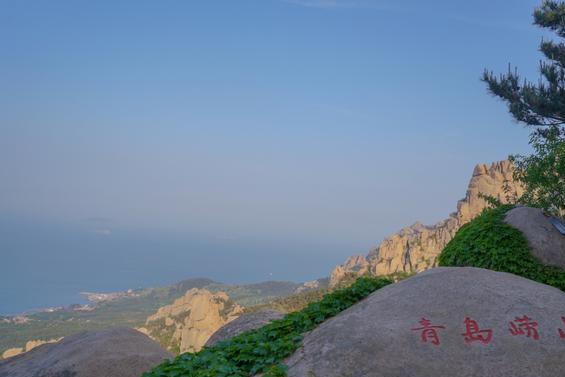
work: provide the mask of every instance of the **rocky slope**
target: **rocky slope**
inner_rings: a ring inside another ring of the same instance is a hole
[[[367,256],[355,256],[348,258],[344,264],[335,268],[330,275],[330,286],[333,287],[348,276],[353,275],[357,276],[369,272],[376,275],[384,275],[402,272],[420,272],[436,265],[436,258],[445,246],[453,237],[460,227],[474,218],[487,206],[487,202],[482,198],[480,194],[492,196],[504,203],[513,198],[520,196],[523,192],[521,185],[513,180],[513,165],[508,161],[499,161],[490,165],[480,164],[475,167],[464,199],[460,200],[457,205],[457,211],[444,220],[432,226],[426,226],[420,223],[404,228],[399,232],[388,237],[377,247],[369,252]]]
[[[220,327],[236,318],[243,313],[243,307],[231,300],[226,293],[222,292],[213,293],[208,290],[195,288],[186,292],[184,296],[176,300],[170,305],[163,306],[154,314],[147,318],[145,326],[139,330],[157,341],[169,350],[176,353],[193,352],[199,351],[206,342]]]

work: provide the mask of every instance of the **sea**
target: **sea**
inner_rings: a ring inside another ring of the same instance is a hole
[[[103,229],[91,230],[78,227],[31,222],[0,217],[0,315],[12,315],[87,302],[82,292],[111,292],[167,285],[189,278],[203,277],[226,283],[243,284],[271,280],[301,282],[328,276],[332,268],[343,261],[357,245],[280,240],[243,239],[150,231],[145,230]]]

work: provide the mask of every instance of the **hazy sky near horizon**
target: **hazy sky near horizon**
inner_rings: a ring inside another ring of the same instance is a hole
[[[235,269],[226,280],[270,278],[269,253],[299,255],[322,261],[312,279],[351,253],[364,253],[386,235],[418,220],[431,224],[447,216],[464,194],[474,164],[503,159],[510,153],[527,151],[527,132],[511,120],[504,104],[490,97],[479,78],[485,66],[502,73],[510,61],[532,80],[537,80],[538,45],[544,33],[532,25],[532,13],[538,1],[479,0],[397,1],[378,0],[72,1],[0,1],[0,14],[0,221],[4,230],[0,246],[5,262],[0,267],[0,283],[33,270],[34,256],[40,252],[48,257],[36,267],[70,270],[67,255],[89,255],[113,250],[111,257],[126,261],[157,251],[167,259],[168,246],[138,246],[139,239],[187,239],[186,245],[177,240],[169,263],[187,264],[186,275],[213,274],[212,267],[194,269],[198,254],[251,250],[258,256],[255,275]],[[307,271],[293,274],[292,263],[273,277],[303,279]],[[97,239],[86,245],[68,239]],[[217,279],[228,273],[216,270]]]

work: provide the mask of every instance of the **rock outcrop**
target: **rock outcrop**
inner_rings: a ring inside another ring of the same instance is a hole
[[[335,287],[341,282],[345,280],[348,275],[352,275],[359,276],[366,273],[370,270],[370,265],[365,256],[361,255],[355,255],[346,259],[345,263],[336,267],[330,274],[329,283],[331,288]]]
[[[1,356],[2,356],[2,359],[6,359],[12,357],[13,357],[22,353],[25,352],[25,349],[21,347],[16,347],[14,348],[10,348],[4,351]]]
[[[297,288],[295,289],[294,293],[298,293],[319,289],[327,286],[327,278],[324,279],[319,279],[305,282]]]
[[[2,354],[0,359],[6,359],[18,355],[22,353],[28,352],[37,347],[44,344],[59,342],[63,338],[55,338],[48,340],[31,340],[27,342],[24,347],[20,347],[12,348],[5,350]]]
[[[0,377],[138,377],[144,372],[150,369],[172,355],[146,336],[132,329],[126,328],[114,328],[101,331],[82,332],[66,337],[58,343],[40,345],[28,352],[0,362]]]
[[[275,310],[268,309],[246,314],[245,314],[223,326],[212,335],[205,345],[208,346],[212,346],[221,341],[231,338],[240,334],[243,332],[259,328],[274,320],[284,318],[285,313]]]
[[[500,161],[490,165],[480,164],[476,166],[469,184],[465,198],[459,201],[457,205],[457,211],[444,220],[432,226],[426,226],[420,223],[407,227],[389,237],[385,238],[379,246],[369,252],[366,258],[353,257],[348,259],[345,264],[337,267],[332,271],[330,279],[330,287],[335,287],[343,277],[350,273],[360,275],[368,270],[374,275],[386,275],[401,272],[421,272],[436,265],[436,258],[445,246],[454,236],[460,227],[480,214],[488,205],[482,195],[492,196],[504,203],[522,195],[523,189],[520,184],[513,179],[513,167],[510,161]]]
[[[565,352],[565,293],[555,288],[509,274],[474,268],[436,268],[386,287],[374,293],[364,300],[325,322],[304,337],[301,348],[286,361],[289,377],[321,376],[326,377],[359,376],[388,377],[408,376],[415,377],[444,376],[472,377],[481,376],[504,377],[548,377],[565,376],[565,364],[562,357]]]
[[[173,304],[162,307],[153,315],[148,318],[144,327],[138,330],[145,333],[173,352],[179,353],[199,351],[213,333],[225,324],[242,314],[243,308],[229,299],[228,295],[223,292],[213,293],[205,289],[192,288],[182,297],[176,300]]]
[[[542,210],[536,208],[522,207],[517,207],[507,213],[505,221],[522,232],[527,239],[531,248],[532,254],[542,261],[546,265],[559,267],[565,270],[565,236],[560,233],[551,222],[549,217],[544,214]]]

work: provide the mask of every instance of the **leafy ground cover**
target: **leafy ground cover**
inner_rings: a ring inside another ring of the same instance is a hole
[[[538,282],[553,286],[565,291],[565,271],[558,268],[544,265],[532,254],[526,238],[521,232],[504,222],[505,214],[515,206],[510,205],[503,205],[493,209],[488,209],[472,221],[462,226],[455,236],[446,246],[438,258],[439,266],[448,266],[462,267],[466,266],[483,268],[515,274]]]
[[[248,377],[261,372],[264,377],[281,377],[286,376],[286,368],[281,361],[297,350],[302,339],[302,334],[313,329],[329,318],[348,308],[373,292],[392,283],[391,279],[371,277],[362,277],[349,287],[327,294],[319,301],[310,304],[303,309],[286,315],[283,319],[274,321],[260,329],[248,331],[228,340],[219,343],[213,347],[207,347],[197,353],[185,353],[170,361],[166,361],[149,372],[145,373],[142,377]]]

